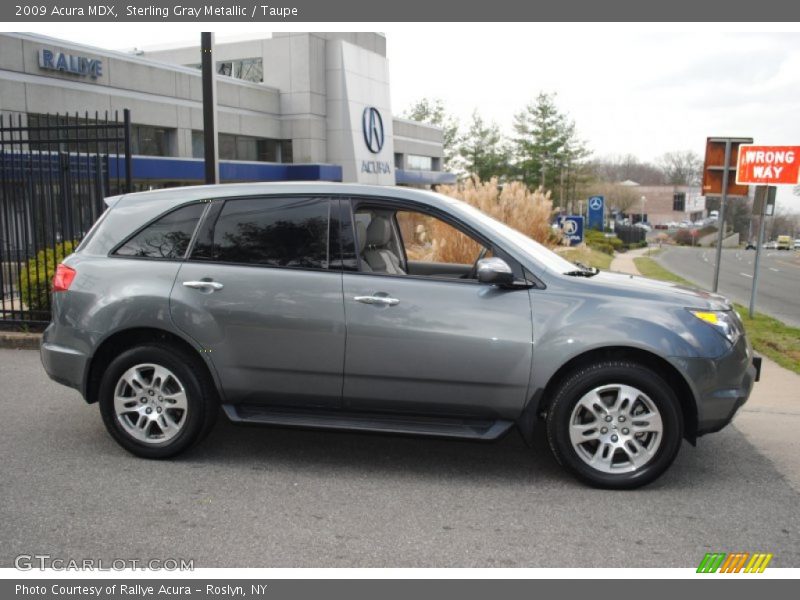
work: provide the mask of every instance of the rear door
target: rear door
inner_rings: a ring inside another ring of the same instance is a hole
[[[247,197],[215,202],[200,229],[188,261],[182,265],[171,294],[170,311],[175,324],[200,344],[217,371],[228,402],[296,407],[340,407],[345,339],[345,331],[338,235],[332,235],[332,216],[338,219],[338,201],[322,197]]]

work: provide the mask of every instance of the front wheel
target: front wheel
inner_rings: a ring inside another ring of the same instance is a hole
[[[124,352],[111,362],[101,380],[99,401],[102,417],[108,431],[121,446],[133,454],[146,458],[166,458],[176,455],[201,439],[210,431],[217,414],[216,392],[196,357],[190,356],[178,348],[157,344],[136,347]]]
[[[642,486],[655,480],[671,465],[679,450],[683,434],[683,421],[678,400],[668,383],[655,371],[637,363],[626,361],[604,361],[572,372],[557,389],[547,417],[547,433],[550,446],[558,461],[580,479],[593,486],[614,489],[630,489]]]

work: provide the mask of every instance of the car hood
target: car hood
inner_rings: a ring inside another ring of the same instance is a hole
[[[643,277],[613,272],[602,271],[590,278],[574,278],[585,282],[587,286],[596,286],[598,293],[604,291],[609,294],[631,298],[667,302],[691,308],[714,310],[727,310],[731,308],[731,303],[723,296],[702,290],[670,282],[659,281]]]

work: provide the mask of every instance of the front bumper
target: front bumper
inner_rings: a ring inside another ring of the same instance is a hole
[[[694,392],[697,410],[696,437],[717,431],[729,424],[741,406],[748,400],[755,382],[760,379],[761,357],[754,355],[743,335],[727,353],[717,359],[695,358],[677,359],[678,365],[686,376]]]

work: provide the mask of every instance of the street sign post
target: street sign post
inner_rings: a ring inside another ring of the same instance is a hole
[[[708,137],[707,142],[702,184],[704,195],[708,196],[721,195],[718,223],[719,227],[713,285],[713,291],[717,293],[719,281],[720,265],[725,228],[725,211],[727,199],[729,195],[747,196],[749,189],[747,185],[739,185],[730,176],[732,170],[736,172],[736,165],[731,165],[731,158],[741,144],[749,144],[753,143],[753,138],[742,138]]]
[[[760,218],[759,231],[756,249],[756,255],[754,265],[753,284],[751,290],[751,297],[749,307],[749,317],[753,318],[755,314],[755,304],[759,279],[759,270],[765,227],[765,216],[773,211],[767,209],[774,207],[775,198],[777,190],[776,186],[759,186],[756,191],[756,200],[754,204],[759,207]]]
[[[562,230],[564,235],[569,241],[569,245],[572,246],[579,244],[583,241],[584,235],[584,216],[576,216],[565,216],[562,221]]]
[[[604,196],[597,195],[595,196],[591,196],[588,200],[588,219],[587,228],[592,229],[603,230],[604,226]]]

